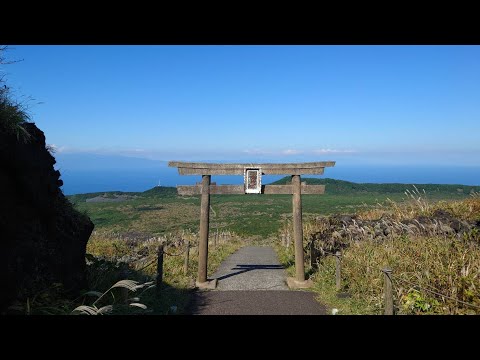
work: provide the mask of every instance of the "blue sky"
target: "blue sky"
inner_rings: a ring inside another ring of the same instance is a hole
[[[37,99],[30,104],[34,122],[46,133],[48,143],[56,145],[58,154],[83,153],[122,155],[161,160],[216,160],[285,162],[335,160],[339,163],[362,165],[453,165],[480,166],[480,46],[20,46],[13,45],[8,57],[24,61],[1,68],[7,72],[8,83],[20,94],[30,95]]]

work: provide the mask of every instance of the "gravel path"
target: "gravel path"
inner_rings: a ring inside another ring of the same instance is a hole
[[[217,290],[209,291],[195,291],[189,310],[189,314],[200,315],[322,315],[326,313],[325,307],[314,300],[315,294],[309,291],[291,291],[286,284],[287,274],[279,262],[275,252],[271,247],[248,246],[240,249],[225,260],[220,266],[216,273],[208,277],[218,279]]]
[[[240,249],[225,260],[211,277],[218,279],[217,290],[223,291],[232,290],[289,290],[286,284],[286,272],[279,262],[275,252],[272,247],[249,246]]]

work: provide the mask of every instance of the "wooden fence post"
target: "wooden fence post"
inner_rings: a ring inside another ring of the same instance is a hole
[[[184,275],[187,275],[188,271],[189,263],[189,259],[190,243],[188,239],[186,242],[185,256],[184,265],[183,272],[184,270]]]
[[[314,243],[313,239],[310,243],[310,265],[311,269],[315,268],[316,267],[315,250]]]
[[[389,268],[385,268],[382,270],[384,273],[384,288],[385,306],[385,310],[384,314],[387,315],[394,315],[393,297],[391,276],[392,270]]]
[[[162,244],[158,246],[157,262],[157,269],[156,288],[157,292],[160,292],[161,287],[163,279],[163,266],[164,248],[164,244]]]
[[[341,252],[339,251],[337,251],[335,255],[336,261],[336,290],[337,292],[341,290]]]

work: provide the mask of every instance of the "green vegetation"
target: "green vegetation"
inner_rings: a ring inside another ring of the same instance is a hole
[[[326,304],[330,310],[334,309],[338,309],[338,315],[358,315],[373,314],[374,312],[370,309],[365,301],[359,300],[350,296],[339,297],[335,287],[335,260],[333,256],[329,256],[320,261],[318,269],[313,269],[308,266],[305,268],[307,277],[314,281],[314,287],[308,290],[317,293],[316,299],[323,304]],[[285,266],[288,276],[295,277],[295,258],[293,245],[288,248],[282,245],[277,241],[274,246],[279,258],[280,263]]]
[[[72,314],[97,315],[120,313],[124,313],[125,309],[132,310],[130,308],[146,310],[147,306],[139,302],[140,298],[144,291],[148,290],[155,287],[153,281],[140,284],[136,281],[130,280],[120,280],[113,285],[105,292],[90,291],[84,294],[86,296],[91,295],[97,299],[90,305],[78,305],[72,312]],[[135,293],[142,288],[144,290],[136,297],[129,298],[130,293]],[[113,298],[114,304],[101,305],[103,300],[104,304],[109,297]],[[118,292],[116,297],[113,292]]]
[[[147,314],[184,314],[189,303],[190,294],[194,287],[198,262],[198,238],[197,234],[185,231],[160,237],[155,237],[148,239],[138,239],[134,233],[127,237],[119,234],[95,231],[86,247],[89,258],[89,286],[97,291],[104,292],[113,283],[122,277],[144,283],[155,280],[157,272],[157,250],[160,243],[166,244],[163,267],[163,283],[159,296],[155,289],[145,292],[141,298],[141,303],[148,307],[144,311],[126,306],[122,310],[129,313],[133,310]],[[225,258],[244,245],[244,240],[233,234],[228,234],[228,237],[223,237],[224,241],[218,241],[215,246],[211,237],[209,251],[208,273],[212,274]],[[190,243],[188,272],[184,274],[184,263],[187,239]]]
[[[339,314],[382,314],[384,307],[383,292],[384,276],[381,269],[387,266],[393,268],[394,292],[394,302],[397,314],[478,314],[480,307],[480,295],[478,291],[480,284],[478,277],[480,270],[480,247],[472,242],[440,237],[417,237],[411,236],[392,239],[380,245],[372,241],[354,243],[344,252],[342,260],[342,274],[343,290],[349,293],[352,298],[342,299],[336,298],[335,285],[335,260],[333,256],[328,256],[320,261],[318,270],[313,277],[316,286],[314,290],[319,293],[320,299],[335,308],[339,308]],[[422,289],[429,289],[452,298],[438,296]],[[477,307],[468,306],[451,299],[457,299]]]
[[[156,250],[159,242],[167,242],[167,253],[175,256],[165,256],[162,296],[158,297],[154,289],[145,292],[140,299],[147,309],[116,306],[114,313],[181,314],[186,311],[195,279],[197,263],[196,247],[200,208],[200,196],[178,196],[174,187],[156,187],[144,192],[103,192],[67,196],[77,209],[89,215],[96,226],[87,248],[89,260],[88,273],[90,290],[105,292],[122,277],[142,283],[154,280],[156,272]],[[335,290],[334,259],[328,256],[320,260],[318,269],[307,269],[314,282],[319,301],[339,310],[339,314],[377,314],[382,312],[383,275],[380,270],[387,263],[394,268],[394,272],[399,278],[438,288],[443,293],[455,296],[461,291],[464,300],[477,301],[475,286],[480,287],[474,275],[480,254],[471,241],[479,236],[473,232],[465,235],[465,242],[435,237],[411,237],[395,238],[381,245],[372,241],[362,241],[345,249],[343,265],[343,291],[349,293],[349,297],[339,299]],[[356,213],[364,219],[375,219],[387,214],[396,219],[410,218],[421,213],[426,215],[439,208],[447,210],[457,217],[473,219],[480,213],[478,202],[473,196],[478,193],[480,187],[449,185],[417,185],[418,190],[408,190],[411,186],[403,184],[360,184],[330,179],[307,179],[307,184],[326,184],[326,193],[322,195],[307,195],[302,197],[303,206],[305,246],[313,233],[318,230],[317,216],[338,213]],[[254,242],[253,236],[268,239],[291,226],[291,195],[211,195],[209,274],[229,255],[245,244]],[[398,313],[469,313],[469,309],[461,309],[446,301],[438,300],[414,288],[397,287],[395,295]],[[294,275],[294,262],[293,245],[287,249],[276,240],[275,245],[282,263],[286,265],[290,276]],[[183,255],[186,239],[192,244],[189,272],[183,275]],[[213,246],[213,236],[217,232],[228,235],[229,239]],[[78,301],[61,307],[70,312],[79,305]],[[276,183],[287,183],[288,176]],[[463,284],[454,291],[453,284]],[[89,299],[80,299],[87,305]]]
[[[188,229],[198,232],[198,222],[200,211],[200,196],[188,196],[184,197],[176,195],[176,189],[172,187],[156,187],[144,192],[117,192],[80,194],[68,196],[78,210],[86,212],[95,224],[97,230],[105,230],[122,232],[131,231],[138,231],[156,235]],[[291,195],[255,195],[211,195],[211,230],[232,231],[240,235],[247,236],[259,235],[265,237],[276,233],[282,225],[284,219],[291,217]],[[405,192],[409,185],[403,184],[360,184],[330,179],[314,179],[306,178],[307,184],[327,184],[325,195],[308,195],[302,196],[303,215],[305,219],[311,219],[320,214],[351,213],[361,210],[377,208],[379,204],[387,206],[389,201],[401,202],[409,197]],[[466,198],[474,191],[480,191],[480,187],[456,185],[431,185],[416,185],[421,190],[425,189],[431,202],[443,200],[460,200]],[[127,200],[119,202],[86,202],[86,200],[101,196],[108,198],[114,195],[130,196]],[[286,183],[287,177],[274,184]]]
[[[388,194],[402,194],[414,184],[392,183],[357,183],[346,181],[327,178],[320,179],[314,178],[306,178],[301,180],[311,185],[326,185],[326,193],[333,194],[357,194],[362,193],[387,195]],[[480,186],[455,185],[449,184],[415,184],[418,189],[425,190],[426,194],[434,199],[442,198],[443,199],[450,198],[457,199],[461,196],[467,196],[472,193],[480,191]],[[290,182],[290,177],[285,177],[271,184],[283,185]]]
[[[10,88],[5,83],[4,76],[0,76],[0,132],[4,132],[8,134],[15,134],[18,141],[28,142],[30,135],[25,129],[23,125],[30,120],[30,116],[27,111],[25,105],[15,100],[11,93]],[[4,55],[7,49],[7,46],[0,46],[0,65],[13,63],[6,60],[5,55]]]
[[[124,234],[95,231],[87,245],[87,273],[88,287],[78,299],[69,300],[65,298],[61,284],[55,284],[23,302],[15,302],[9,309],[10,314],[37,314],[41,315],[68,314],[136,314],[151,315],[184,314],[187,310],[197,274],[198,260],[198,235],[190,232],[184,232],[146,239],[137,237],[140,234]],[[209,251],[208,274],[213,273],[224,259],[244,245],[247,240],[230,233],[223,233],[216,242],[210,240]],[[155,286],[157,271],[157,250],[160,243],[165,244],[165,250],[163,268],[163,282],[159,292]],[[188,271],[184,274],[184,262],[187,239],[190,243]]]
[[[69,314],[80,305],[76,312],[123,314],[182,314],[186,312],[196,276],[199,210],[200,197],[179,197],[174,188],[157,187],[142,193],[108,192],[74,195],[69,197],[76,208],[88,214],[97,226],[87,245],[87,275],[89,286],[84,295],[72,301],[61,297],[61,285],[57,284],[21,304],[14,304],[10,311],[27,314]],[[373,240],[352,241],[343,253],[342,272],[342,291],[350,296],[339,298],[335,289],[335,262],[332,256],[320,257],[317,269],[307,268],[307,273],[314,281],[314,289],[320,302],[338,310],[338,314],[380,314],[383,310],[383,274],[380,270],[387,265],[393,268],[395,279],[395,305],[398,314],[464,314],[477,313],[475,309],[445,298],[439,298],[421,289],[433,288],[450,297],[480,306],[479,284],[480,263],[479,232],[474,229],[460,239],[444,236],[397,236],[380,243]],[[317,215],[337,213],[357,213],[360,219],[376,219],[386,216],[396,220],[409,219],[418,215],[429,215],[442,208],[461,220],[480,221],[480,200],[476,191],[469,195],[451,190],[449,186],[439,185],[436,195],[426,197],[422,190],[403,191],[409,186],[404,185],[401,192],[379,193],[371,183],[370,191],[352,190],[356,184],[341,182],[334,193],[321,196],[309,195],[303,197],[305,249],[313,233],[320,230]],[[294,276],[294,259],[293,246],[286,248],[271,238],[291,228],[291,195],[219,195],[212,197],[211,224],[208,271],[211,275],[225,258],[246,244],[258,243],[258,237],[274,245],[290,276]],[[138,296],[134,293],[129,294],[130,300],[125,302],[120,288],[111,286],[125,279],[133,281],[135,286],[155,281],[157,248],[161,242],[167,245],[164,260],[164,280],[160,296],[153,287]],[[191,243],[189,268],[185,275],[183,269],[186,240]],[[115,199],[122,195],[125,200],[117,202],[85,202],[94,198]],[[407,286],[402,280],[422,286]],[[95,303],[103,293],[102,304]],[[214,240],[217,230],[221,236]]]
[[[332,308],[338,309],[338,314],[382,314],[384,309],[383,289],[384,281],[383,268],[389,267],[393,270],[394,300],[396,314],[480,314],[480,233],[477,226],[470,230],[458,236],[446,233],[436,234],[434,229],[426,233],[413,231],[406,235],[394,235],[380,241],[366,235],[362,238],[353,240],[343,239],[348,245],[342,252],[342,293],[348,297],[339,297],[335,289],[335,257],[328,254],[319,258],[317,263],[318,269],[308,269],[309,274],[315,285],[313,289],[318,295],[318,300]],[[391,219],[397,221],[411,219],[420,216],[431,216],[437,212],[447,212],[457,219],[479,224],[480,220],[480,199],[477,193],[467,199],[455,201],[442,201],[431,203],[417,191],[412,191],[408,201],[401,203],[391,201],[388,205],[358,212],[358,220]],[[276,247],[281,261],[287,268],[290,276],[294,276],[294,246],[287,248],[277,241]],[[304,223],[304,246],[306,250],[313,234],[324,230],[321,223],[314,221]],[[286,224],[283,233],[292,225]]]
[[[18,141],[28,142],[30,135],[27,131],[23,126],[29,119],[28,113],[23,109],[22,105],[16,102],[10,98],[8,93],[8,89],[0,89],[0,131],[6,132],[8,134],[12,133],[16,135]]]
[[[319,301],[339,310],[338,314],[378,314],[382,312],[383,273],[379,270],[386,264],[392,267],[397,278],[440,289],[445,294],[458,297],[459,290],[463,299],[476,302],[478,298],[474,290],[480,286],[477,282],[479,251],[471,239],[478,239],[478,233],[465,234],[465,242],[443,237],[396,237],[380,245],[373,241],[362,241],[348,247],[343,254],[343,290],[349,297],[339,298],[335,290],[335,262],[331,255],[320,259],[317,269],[306,269],[316,285],[313,290],[317,292]],[[145,192],[117,192],[84,194],[68,196],[76,208],[87,213],[97,226],[88,244],[87,252],[97,259],[89,266],[90,282],[96,291],[105,291],[116,281],[121,270],[118,264],[124,262],[130,270],[128,278],[141,282],[152,280],[156,272],[156,262],[139,271],[132,254],[143,253],[145,257],[154,256],[159,239],[168,239],[171,254],[181,252],[186,238],[193,244],[197,242],[200,196],[180,197],[172,187],[156,187]],[[408,190],[410,186],[402,184],[359,184],[329,179],[304,179],[310,184],[327,184],[325,195],[307,195],[302,197],[303,204],[305,248],[311,235],[318,230],[316,216],[337,213],[357,213],[363,219],[377,219],[387,214],[395,219],[406,219],[421,214],[427,215],[438,209],[443,209],[462,219],[474,219],[480,212],[479,201],[472,196],[478,193],[479,187],[448,185],[427,185],[433,192],[423,191],[426,185],[417,185],[418,190]],[[209,273],[213,272],[223,259],[246,243],[245,239],[255,235],[265,239],[291,226],[291,195],[211,195],[211,234],[229,231],[235,235],[228,241],[214,247],[210,238]],[[182,270],[183,256],[165,256],[163,296],[159,299],[154,291],[146,292],[141,300],[149,310],[134,309],[138,312],[158,314],[184,313],[193,285],[197,263],[195,248],[192,248],[189,273],[185,277]],[[454,303],[432,297],[415,287],[396,287],[395,299],[398,313],[472,313],[471,309],[455,307]],[[293,245],[287,249],[277,241],[273,243],[290,276],[294,275],[294,260]],[[127,199],[119,202],[86,202],[94,197],[115,198],[122,195]],[[287,182],[287,177],[276,183]],[[156,240],[144,240],[152,237]]]

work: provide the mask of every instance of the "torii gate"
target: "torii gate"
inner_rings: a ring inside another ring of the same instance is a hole
[[[301,183],[301,174],[324,174],[324,167],[331,167],[335,166],[335,161],[279,164],[272,163],[264,164],[234,164],[200,163],[170,161],[168,167],[177,167],[179,175],[202,175],[202,183],[191,186],[177,186],[177,194],[182,195],[201,195],[200,234],[199,245],[198,272],[196,286],[200,288],[213,289],[217,286],[217,279],[207,280],[208,239],[209,229],[210,194],[292,194],[294,238],[295,244],[295,261],[296,277],[287,279],[288,287],[293,288],[306,288],[312,285],[311,280],[305,280],[303,245],[303,236],[302,217],[301,194],[323,194],[325,190],[325,185],[307,185],[305,182]],[[211,185],[211,175],[244,175],[244,185]],[[261,185],[261,175],[292,175],[292,181],[290,185]]]

